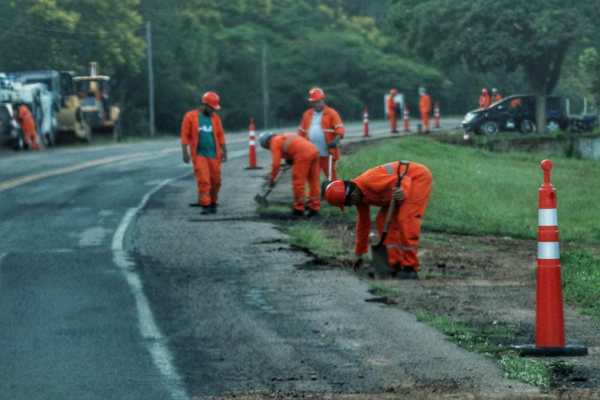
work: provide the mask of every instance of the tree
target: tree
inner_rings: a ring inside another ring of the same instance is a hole
[[[544,132],[546,125],[546,96],[552,93],[558,83],[564,61],[573,45],[593,32],[599,12],[593,3],[586,0],[532,0],[516,3],[512,0],[456,0],[449,2],[442,0],[395,0],[390,19],[397,31],[404,39],[404,44],[422,58],[440,65],[464,62],[473,70],[485,72],[500,67],[509,72],[522,70],[537,100],[537,132]]]

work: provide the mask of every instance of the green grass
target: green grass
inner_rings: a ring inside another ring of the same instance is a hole
[[[561,269],[564,282],[564,294],[567,301],[576,304],[581,311],[586,314],[591,316],[598,321],[600,321],[600,258],[594,256],[584,251],[573,251],[565,253],[561,259]]]
[[[489,234],[525,238],[535,238],[537,230],[538,189],[544,178],[538,163],[545,158],[544,154],[504,153],[492,153],[483,150],[441,143],[429,138],[411,137],[401,140],[388,141],[364,146],[354,154],[342,158],[338,169],[340,176],[346,179],[354,178],[369,168],[395,160],[404,159],[422,163],[431,169],[434,179],[432,195],[424,220],[424,228],[433,231],[477,235]],[[580,160],[553,157],[554,166],[553,181],[558,190],[559,210],[559,221],[562,239],[595,242],[600,241],[600,207],[593,206],[600,197],[600,186],[598,178],[600,163],[594,161]],[[345,215],[352,218],[355,212],[352,210]]]
[[[348,251],[339,240],[334,239],[329,236],[326,230],[321,228],[317,225],[309,222],[302,222],[293,225],[287,228],[286,232],[289,236],[292,245],[309,251],[321,259],[338,259],[348,257]]]
[[[550,386],[552,379],[552,370],[550,366],[542,361],[520,357],[514,354],[509,354],[501,357],[499,363],[505,372],[506,376],[509,378],[520,380],[524,382],[544,388],[548,388]]]

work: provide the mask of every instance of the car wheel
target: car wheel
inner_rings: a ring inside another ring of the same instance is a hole
[[[529,119],[525,119],[521,122],[520,127],[521,134],[522,133],[527,134],[535,132],[536,128],[535,124],[530,120]]]
[[[481,127],[482,132],[487,135],[495,135],[498,133],[499,129],[498,125],[496,122],[490,121],[489,122],[485,122]]]

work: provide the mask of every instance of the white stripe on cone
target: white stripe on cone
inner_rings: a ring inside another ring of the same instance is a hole
[[[556,226],[558,225],[557,214],[557,210],[555,209],[539,209],[538,218],[538,222],[539,226],[543,226],[545,227],[552,226]]]
[[[560,249],[559,242],[538,242],[538,253],[537,258],[543,260],[556,260],[560,259]]]
[[[255,140],[250,140],[249,144],[251,145],[249,146],[255,146]]]

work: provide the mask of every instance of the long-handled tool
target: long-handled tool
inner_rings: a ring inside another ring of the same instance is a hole
[[[273,182],[273,185],[268,185],[264,193],[262,194],[257,194],[254,198],[255,202],[261,206],[266,207],[269,205],[267,198],[270,194],[276,185],[279,181],[283,173],[289,169],[290,168],[281,167],[276,177]]]
[[[333,155],[329,153],[328,162],[328,176],[327,180],[323,181],[321,185],[321,198],[324,198],[326,189],[329,184],[334,180],[332,180],[333,164]]]
[[[378,243],[371,245],[372,262],[371,264],[376,274],[380,276],[386,276],[390,270],[388,265],[387,252],[384,242],[387,236],[393,213],[396,208],[397,202],[393,199],[389,206],[384,223],[384,227]],[[408,171],[409,165],[408,163],[400,161],[398,167],[398,177],[394,191],[401,187],[402,180]],[[404,173],[400,174],[400,171],[403,165],[406,165]]]

